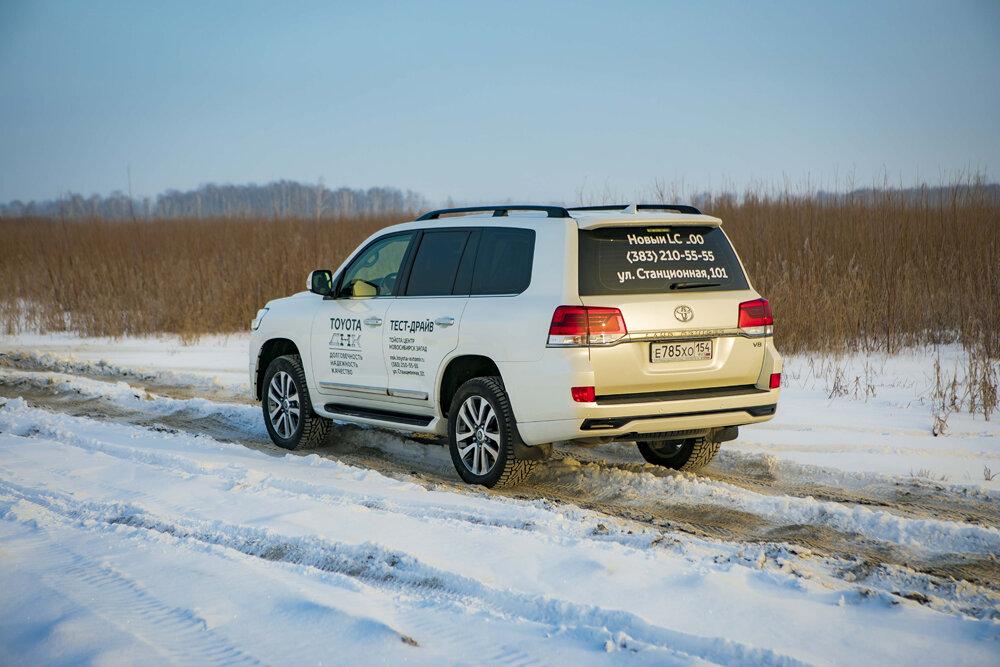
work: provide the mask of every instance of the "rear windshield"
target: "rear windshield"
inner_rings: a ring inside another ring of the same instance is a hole
[[[581,295],[637,294],[690,290],[702,291],[743,290],[749,286],[729,241],[719,227],[657,227],[612,227],[579,231],[579,291]]]

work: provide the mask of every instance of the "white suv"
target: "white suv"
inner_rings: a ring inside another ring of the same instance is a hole
[[[489,487],[516,484],[561,441],[589,444],[635,440],[642,456],[651,463],[686,470],[707,465],[723,442],[737,437],[737,426],[772,419],[779,395],[781,360],[773,344],[769,303],[753,290],[719,220],[689,206],[633,205],[572,208],[549,206],[498,206],[438,210],[410,222],[386,228],[366,240],[337,271],[312,271],[306,292],[269,302],[252,323],[250,371],[255,399],[262,401],[266,426],[275,444],[290,449],[321,444],[335,420],[448,436],[452,460],[462,480]]]

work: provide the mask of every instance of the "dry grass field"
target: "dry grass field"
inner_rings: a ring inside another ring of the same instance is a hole
[[[714,200],[708,211],[722,218],[756,288],[773,303],[779,346],[786,351],[822,350],[826,351],[879,350],[893,352],[905,344],[959,342],[971,350],[983,351],[993,358],[1000,356],[1000,202],[988,199],[982,187],[954,187],[945,198],[934,201],[929,195],[906,201],[898,192],[876,192],[871,197],[825,202],[807,198],[746,196],[740,203],[724,198]]]
[[[3,331],[15,334],[18,327],[33,331],[72,330],[88,336],[111,336],[174,333],[189,337],[209,333],[247,330],[254,313],[270,299],[304,290],[308,271],[318,268],[335,268],[355,246],[374,231],[403,220],[406,214],[395,217],[360,217],[340,220],[200,219],[129,222],[98,220],[63,221],[32,219],[0,221],[0,279],[4,288],[0,303]]]
[[[704,212],[722,217],[755,287],[773,303],[779,348],[787,352],[810,351],[895,350],[906,344],[956,341],[996,359],[1000,355],[1000,208],[979,186],[954,187],[948,196],[905,197],[893,190],[834,200],[786,195],[721,196],[701,205]],[[207,333],[245,330],[252,316],[267,300],[302,290],[310,269],[336,266],[366,235],[408,217],[403,215],[326,220],[218,219],[130,222],[30,219],[0,220],[0,329],[6,333],[69,330],[92,336],[140,335],[167,332],[192,337]]]

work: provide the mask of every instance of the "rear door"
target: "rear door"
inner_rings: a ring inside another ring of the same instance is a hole
[[[444,358],[457,347],[461,320],[468,298],[468,284],[471,273],[478,233],[468,229],[426,230],[419,239],[410,271],[400,296],[392,301],[386,317],[383,351],[388,373],[388,393],[394,402],[432,411],[435,404],[437,375]]]
[[[722,229],[714,226],[657,226],[609,227],[579,231],[579,288],[583,305],[620,308],[629,333],[628,342],[590,349],[598,395],[646,393],[704,388],[754,385],[765,357],[762,340],[738,336],[739,304],[758,297],[750,288],[739,261]]]

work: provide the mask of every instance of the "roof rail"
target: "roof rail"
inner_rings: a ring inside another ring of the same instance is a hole
[[[505,217],[509,211],[541,211],[546,212],[548,218],[567,218],[571,217],[566,208],[557,206],[510,205],[499,205],[497,206],[483,206],[440,209],[431,211],[419,217],[417,221],[438,219],[442,214],[483,212],[492,211],[494,217]]]
[[[638,210],[666,210],[673,211],[684,214],[693,214],[700,215],[701,211],[694,206],[675,204],[639,204],[634,207]],[[631,205],[599,205],[597,206],[592,206],[572,207],[567,210],[571,211],[611,211],[624,210]]]

